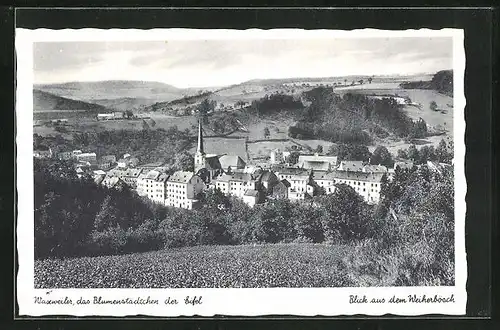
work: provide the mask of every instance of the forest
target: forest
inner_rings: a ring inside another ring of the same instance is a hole
[[[323,139],[328,141],[352,144],[370,144],[375,136],[383,138],[393,134],[401,138],[412,138],[425,137],[427,133],[427,124],[422,120],[415,122],[406,115],[401,106],[393,98],[374,99],[364,95],[347,93],[342,96],[334,93],[332,88],[326,87],[318,87],[304,93],[304,97],[310,104],[304,110],[297,123],[289,128],[289,136],[293,138],[306,139]]]
[[[173,163],[174,157],[166,157],[163,155],[175,155],[183,150],[188,149],[195,140],[188,129],[180,131],[175,125],[167,129],[159,128],[155,129],[131,130],[122,129],[120,130],[108,130],[96,132],[81,132],[73,133],[72,139],[66,139],[60,135],[42,137],[36,134],[34,136],[34,148],[37,149],[44,146],[51,148],[54,153],[79,149],[85,152],[96,152],[99,157],[105,155],[115,155],[117,159],[126,153],[132,154],[139,159],[141,163],[158,162],[162,162]]]
[[[401,83],[399,87],[406,89],[430,89],[435,90],[439,92],[448,96],[453,97],[453,70],[443,70],[436,73],[430,81],[423,81],[409,82]]]

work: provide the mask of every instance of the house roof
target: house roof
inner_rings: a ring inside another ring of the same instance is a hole
[[[156,181],[161,182],[166,182],[168,180],[169,176],[168,174],[164,173],[160,173],[159,177],[156,180]]]
[[[91,153],[82,153],[76,156],[79,157],[90,156],[95,157],[97,156],[95,152]]]
[[[333,171],[335,172],[331,172],[332,176],[336,179],[353,180],[361,181],[374,182],[380,182],[384,174],[385,173],[371,173],[361,172],[339,171]]]
[[[281,184],[288,188],[291,186],[290,182],[288,180],[284,179],[282,180],[281,180],[279,184]]]
[[[282,169],[278,171],[279,175],[309,175],[308,171],[305,170],[301,168],[295,168],[287,167]]]
[[[305,161],[312,162],[326,162],[336,164],[337,162],[337,156],[326,156],[318,155],[314,154],[316,155],[299,155],[298,163]]]
[[[108,186],[113,187],[119,184],[124,184],[124,183],[120,178],[116,177],[111,177],[113,178],[108,179],[106,183]]]
[[[312,175],[312,179],[316,181],[321,180],[334,180],[335,178],[335,176],[333,172],[321,171],[314,171]]]
[[[148,172],[146,176],[146,179],[155,180],[159,177],[160,173],[160,172],[153,170],[152,170]]]
[[[341,165],[343,171],[361,171],[363,167],[363,162],[361,161],[343,161],[340,163],[340,167]]]
[[[177,171],[170,176],[167,181],[170,182],[188,183],[194,175],[194,173],[193,172],[183,171]]]
[[[231,177],[230,181],[236,181],[247,182],[253,180],[253,178],[251,174],[247,173],[234,173],[230,175]]]
[[[142,173],[142,169],[138,168],[129,168],[124,171],[125,172],[124,175],[130,177],[137,177]]]
[[[387,172],[387,167],[386,167],[382,165],[366,165],[363,167],[363,171],[366,172]]]
[[[223,155],[218,158],[218,159],[222,168],[226,168],[225,169],[229,167],[234,168],[244,168],[246,164],[240,156],[234,155]]]
[[[299,174],[297,175],[291,175],[290,178],[287,179],[290,181],[295,181],[293,180],[303,181],[308,180],[310,178],[309,174]]]
[[[103,176],[97,176],[94,178],[94,182],[98,185],[102,183],[105,177]]]
[[[325,171],[330,169],[330,167],[331,163],[327,161],[312,161],[306,160],[301,162],[302,167],[309,169],[320,170]]]
[[[104,155],[101,157],[101,161],[108,160],[114,160],[112,161],[116,160],[116,156],[114,155]]]
[[[257,197],[258,195],[258,191],[251,189],[249,189],[245,191],[244,195],[246,196]]]
[[[224,174],[216,178],[214,181],[225,182],[233,181],[244,182],[252,181],[253,179],[252,175],[248,173],[241,172],[237,172],[237,173],[228,174]]]

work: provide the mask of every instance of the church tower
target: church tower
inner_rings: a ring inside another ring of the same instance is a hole
[[[203,142],[202,123],[201,118],[199,118],[198,137],[198,143],[194,161],[194,170],[196,174],[200,169],[202,169],[206,167],[206,156],[204,151]]]

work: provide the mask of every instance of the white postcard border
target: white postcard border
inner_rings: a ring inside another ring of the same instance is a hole
[[[367,315],[379,316],[387,314],[402,315],[442,314],[449,315],[465,315],[467,296],[466,290],[467,270],[465,243],[465,197],[467,189],[464,164],[465,158],[465,105],[464,84],[465,58],[463,30],[453,29],[432,30],[428,29],[393,31],[367,29],[348,31],[284,29],[262,30],[255,29],[237,30],[154,29],[150,30],[120,29],[102,30],[98,29],[60,30],[38,29],[34,30],[16,29],[17,85],[16,96],[17,142],[17,181],[18,197],[17,252],[19,267],[16,285],[20,316],[62,315],[85,316],[132,316],[137,315],[160,316],[205,316],[222,315],[245,316],[284,315],[309,316]],[[32,144],[33,128],[33,103],[32,99],[33,75],[33,42],[66,41],[128,41],[200,39],[265,39],[417,37],[453,37],[454,84],[455,208],[455,287],[381,287],[359,288],[279,288],[253,289],[65,289],[43,290],[34,288],[34,204]],[[140,298],[158,300],[158,305],[118,305],[75,304],[80,297],[93,301],[93,296],[101,296],[105,299]],[[454,303],[407,303],[399,304],[387,302],[391,297],[407,297],[414,294],[432,296],[437,295],[445,297],[454,296]],[[349,304],[349,295],[385,298],[386,302],[378,304]],[[49,299],[69,297],[74,304],[53,305],[35,304],[35,296]],[[193,305],[184,303],[185,296],[202,298],[202,304]],[[178,305],[164,304],[167,298],[178,300]]]

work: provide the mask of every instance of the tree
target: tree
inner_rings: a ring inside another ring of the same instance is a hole
[[[94,230],[101,231],[112,226],[116,225],[118,211],[113,204],[111,196],[107,195],[101,205],[100,211],[96,214],[94,222]]]
[[[369,225],[370,222],[365,211],[365,204],[361,196],[350,186],[343,184],[337,185],[334,193],[329,195],[319,197],[318,202],[323,207],[325,214],[321,218],[322,225],[325,238],[330,241],[340,240],[347,240],[363,238],[370,232]]]
[[[414,144],[411,144],[408,149],[408,150],[407,154],[409,159],[415,161],[415,162],[419,160],[419,152]]]
[[[134,116],[133,112],[130,110],[126,110],[124,114],[127,119],[133,118]]]
[[[270,135],[270,131],[268,127],[265,127],[264,130],[264,136],[266,139],[269,138]]]
[[[431,101],[429,105],[429,108],[434,111],[437,111],[438,110],[437,103],[435,101]]]
[[[300,205],[300,204],[292,209],[292,215],[291,217],[294,224],[294,228],[297,234],[298,241],[303,241],[310,242],[319,243],[324,241],[324,237],[322,225],[321,220],[324,215],[324,210],[310,207],[309,205]]]
[[[362,79],[361,79],[358,81],[360,85],[364,84],[364,80]]]
[[[436,156],[439,162],[446,163],[450,163],[453,158],[453,154],[452,153],[448,151],[448,147],[446,141],[442,139],[439,144],[436,150]]]
[[[385,146],[378,146],[374,151],[370,159],[370,163],[376,165],[376,164],[380,164],[385,166],[390,167],[393,165],[393,161],[392,156],[388,150]]]
[[[398,149],[397,153],[397,157],[400,159],[408,159],[408,155],[406,151],[407,150],[402,149]]]
[[[371,84],[373,79],[374,78],[370,77],[368,79],[369,84]]]
[[[344,79],[344,85],[347,86],[347,79]]]
[[[287,158],[287,162],[293,165],[296,164],[297,164],[299,157],[299,153],[297,152],[291,152],[289,156]]]
[[[193,157],[190,153],[184,152],[180,153],[176,153],[174,160],[174,165],[173,166],[176,171],[180,170],[181,171],[190,171],[190,172],[194,171],[194,159]]]
[[[216,101],[211,101],[210,99],[206,98],[197,106],[198,116],[198,117],[202,119],[204,123],[208,123],[208,114],[214,111],[216,105]]]
[[[371,154],[366,146],[361,145],[341,144],[333,145],[329,148],[328,154],[330,155],[337,156],[339,161],[348,160],[354,160],[367,161],[371,156]]]

